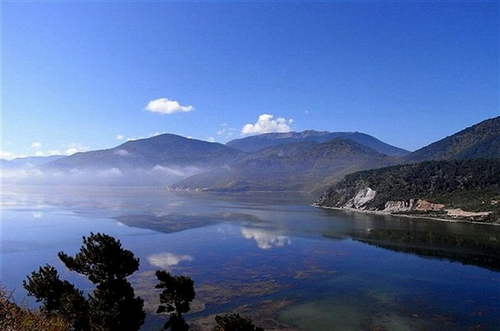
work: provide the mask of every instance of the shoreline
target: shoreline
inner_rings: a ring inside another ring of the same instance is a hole
[[[417,214],[397,214],[389,212],[370,210],[365,210],[353,208],[345,208],[335,207],[321,206],[316,204],[312,204],[313,207],[325,209],[335,210],[345,212],[363,213],[368,214],[389,216],[398,217],[408,218],[413,219],[420,219],[436,221],[442,222],[457,223],[465,223],[481,225],[496,226],[500,226],[500,223],[494,223],[475,221],[463,219],[443,218],[430,216],[426,216]]]

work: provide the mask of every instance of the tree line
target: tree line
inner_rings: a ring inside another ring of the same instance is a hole
[[[23,283],[29,295],[34,297],[37,302],[41,302],[40,314],[48,320],[62,321],[68,330],[83,331],[130,331],[139,330],[145,321],[144,300],[137,296],[127,278],[139,269],[139,259],[130,251],[123,248],[120,241],[108,235],[99,233],[91,233],[89,237],[83,237],[83,244],[76,256],[70,256],[63,252],[58,253],[58,257],[69,270],[85,276],[94,284],[95,288],[88,296],[84,296],[83,292],[66,280],[61,280],[56,269],[48,264],[31,273]],[[174,275],[164,270],[157,270],[156,273],[157,283],[154,287],[163,291],[159,294],[158,314],[166,314],[168,318],[161,330],[188,331],[192,329],[183,317],[190,311],[190,305],[195,297],[194,282],[190,277]],[[217,315],[215,319],[216,325],[212,331],[263,331],[264,329],[255,325],[249,318],[236,314]]]

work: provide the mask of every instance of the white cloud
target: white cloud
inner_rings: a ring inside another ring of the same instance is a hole
[[[98,177],[106,178],[115,177],[120,177],[124,174],[123,173],[120,169],[114,167],[106,170],[102,170],[97,172]]]
[[[194,110],[194,107],[190,105],[186,106],[180,105],[179,102],[165,98],[162,98],[150,101],[145,108],[145,110],[156,113],[167,114],[171,114],[177,112],[189,112]]]
[[[57,155],[61,155],[65,154],[58,150],[54,150],[46,151],[38,150],[37,152],[36,150],[35,156],[40,157],[44,157]],[[70,155],[69,153],[68,155]]]
[[[225,123],[221,124],[222,128],[217,131],[217,135],[228,136],[228,137],[233,135],[238,130],[235,128],[227,127],[229,126]]]
[[[287,236],[283,236],[270,233],[257,229],[242,228],[241,232],[243,236],[247,239],[254,239],[256,242],[259,248],[264,249],[270,249],[276,247],[282,247],[286,244],[291,245],[291,240]]]
[[[80,152],[80,150],[76,148],[68,148],[65,152],[66,155],[70,155]],[[54,155],[56,155],[55,153]]]
[[[123,140],[125,138],[124,135],[119,134],[119,135],[116,136],[116,139],[119,140]]]
[[[217,140],[213,137],[208,137],[207,140],[208,142],[212,142],[212,143],[216,141]]]
[[[35,154],[35,156],[40,157],[46,156],[45,152],[41,151],[36,151]]]
[[[193,259],[194,258],[188,255],[178,255],[170,253],[160,253],[162,254],[157,254],[149,256],[147,259],[150,264],[157,267],[164,269],[169,269],[169,267],[177,265],[181,262],[184,261],[192,261]]]
[[[74,154],[78,152],[84,152],[88,150],[88,148],[87,147],[82,145],[83,144],[75,143],[71,143],[65,151],[64,155],[70,155]],[[58,155],[56,154],[49,154],[52,155]],[[61,154],[60,152],[59,154]]]
[[[122,156],[122,157],[130,155],[130,154],[127,150],[123,149],[119,149],[114,152],[115,155]]]
[[[168,132],[157,132],[153,133],[150,133],[149,136],[145,136],[135,137],[127,138],[127,141],[133,141],[143,139],[154,137],[167,133]]]
[[[7,160],[11,160],[17,157],[14,153],[7,151],[0,150],[0,158]]]
[[[284,118],[277,118],[273,120],[274,116],[269,114],[263,114],[259,116],[258,121],[254,124],[246,124],[242,129],[241,133],[245,135],[260,134],[274,132],[287,132],[291,131],[290,125],[293,123],[293,119],[287,120]]]
[[[179,170],[172,168],[166,167],[159,165],[155,165],[152,170],[154,171],[167,173],[167,174],[180,177],[184,176],[184,173],[180,170]]]
[[[11,160],[15,158],[20,158],[32,156],[43,157],[53,156],[58,155],[71,155],[78,152],[83,152],[88,151],[87,147],[81,144],[77,143],[72,143],[65,145],[59,146],[63,149],[56,149],[46,150],[40,142],[33,142],[30,147],[36,150],[29,154],[18,154],[8,151],[0,151],[0,158],[8,160]]]
[[[61,184],[84,185],[95,184],[99,185],[103,184],[110,185],[135,185],[139,183],[143,185],[155,184],[156,185],[160,182],[171,185],[183,178],[202,172],[203,169],[192,167],[173,169],[165,167],[157,166],[151,169],[124,169],[112,168],[97,170],[73,168],[69,170],[54,170],[31,168],[32,167],[9,169],[4,169],[0,174],[0,178],[4,183],[25,184],[36,184],[57,185]]]

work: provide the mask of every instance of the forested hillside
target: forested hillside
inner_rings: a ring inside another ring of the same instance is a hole
[[[466,211],[483,212],[493,212],[486,218],[490,221],[496,221],[500,216],[500,159],[473,159],[457,161],[432,161],[415,164],[394,166],[378,169],[363,171],[348,175],[341,181],[324,193],[316,203],[320,206],[342,208],[352,204],[357,199],[356,209],[375,210],[385,210],[389,201],[408,201],[412,199],[418,199],[437,204],[443,204],[445,208],[460,208]]]
[[[500,157],[500,117],[489,119],[467,128],[457,133],[433,143],[414,152],[404,157],[405,163],[410,162],[416,162],[434,160],[453,160],[479,158],[496,158]]]
[[[248,155],[235,164],[198,175],[193,176],[176,184],[177,187],[186,188],[219,191],[311,191],[315,189],[328,187],[329,183],[340,180],[346,174],[361,170],[394,164],[395,159],[349,139],[339,138],[324,143],[307,142],[282,145],[270,147]]]

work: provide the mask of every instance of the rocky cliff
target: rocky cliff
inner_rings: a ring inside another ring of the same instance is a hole
[[[492,212],[471,212],[465,211],[460,208],[446,208],[446,204],[432,202],[422,199],[392,200],[387,200],[384,204],[374,205],[373,203],[378,193],[369,187],[365,187],[358,190],[352,198],[344,197],[345,203],[337,203],[333,205],[327,203],[328,197],[324,195],[314,203],[314,206],[346,210],[350,210],[389,214],[399,214],[419,216],[436,217],[446,219],[476,221],[486,221]]]
[[[500,223],[500,159],[491,160],[474,160],[429,162],[418,164],[396,166],[359,172],[347,176],[324,193],[313,205],[320,207],[392,214],[400,214],[494,223]]]

